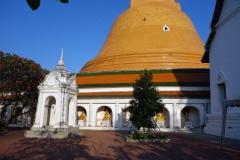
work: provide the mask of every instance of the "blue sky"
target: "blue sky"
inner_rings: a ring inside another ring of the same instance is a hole
[[[42,68],[51,70],[56,66],[60,56],[62,48],[64,48],[64,63],[70,73],[79,72],[80,70],[86,62],[92,59],[97,55],[101,48],[115,19],[124,11],[128,9],[130,5],[130,0],[69,0],[70,4],[64,4],[60,3],[55,0],[41,0],[41,5],[38,10],[32,11],[27,4],[25,0],[0,0],[0,49],[4,52],[14,53],[20,56],[33,60],[37,63],[41,64]],[[209,32],[209,28],[215,4],[215,0],[175,0],[176,2],[180,2],[183,13],[184,12],[189,16],[204,43],[206,42]]]

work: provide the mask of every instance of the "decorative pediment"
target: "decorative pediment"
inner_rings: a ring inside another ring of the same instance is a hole
[[[43,81],[40,85],[49,86],[60,85],[59,80],[58,82],[55,76],[51,71],[48,75],[46,75],[45,79]]]
[[[55,86],[55,87],[57,86],[61,88],[61,87],[65,87],[67,86],[73,89],[77,89],[76,79],[76,75],[71,76],[64,65],[63,57],[63,53],[62,53],[59,61],[57,65],[54,69],[54,70],[49,73],[49,74],[45,76],[45,78],[41,84],[39,85],[42,86],[50,86],[48,87]]]
[[[217,79],[218,83],[223,83],[228,82],[228,78],[227,77],[223,71],[219,71]]]
[[[77,88],[76,81],[76,75],[71,76],[73,77],[68,78],[67,83],[67,85],[73,88]]]

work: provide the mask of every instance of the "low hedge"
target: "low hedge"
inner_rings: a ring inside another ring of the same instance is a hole
[[[135,132],[137,133],[133,134],[132,139],[166,139],[167,138],[166,135],[164,135],[160,133],[156,133],[142,132]]]

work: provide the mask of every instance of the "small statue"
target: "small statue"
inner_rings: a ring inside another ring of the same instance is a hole
[[[84,111],[81,112],[83,113],[79,116],[79,120],[83,120],[86,121],[86,115]]]
[[[108,111],[109,110],[106,110],[103,118],[102,121],[111,121],[111,117]]]
[[[185,121],[188,122],[189,122],[188,113],[189,112],[185,111]]]
[[[164,121],[164,118],[161,112],[157,114],[156,120],[157,122],[162,121]]]

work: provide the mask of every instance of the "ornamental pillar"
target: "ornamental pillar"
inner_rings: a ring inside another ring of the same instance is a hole
[[[89,124],[90,128],[92,126],[94,126],[93,121],[93,115],[94,117],[93,110],[93,105],[91,102],[89,105],[89,115],[88,113]]]
[[[119,105],[117,102],[115,105],[115,126],[118,127],[119,127],[119,114],[120,116],[119,109]]]

